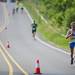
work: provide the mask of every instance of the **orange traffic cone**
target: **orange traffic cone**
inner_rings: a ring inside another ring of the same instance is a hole
[[[7,46],[5,47],[10,48],[9,41],[7,41]]]
[[[41,74],[40,69],[39,60],[36,60],[36,65],[34,71],[36,72],[33,74]]]

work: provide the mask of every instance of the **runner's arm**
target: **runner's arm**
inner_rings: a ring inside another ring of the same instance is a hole
[[[69,29],[66,35],[66,39],[69,39],[67,38],[71,37],[72,34],[71,29]]]

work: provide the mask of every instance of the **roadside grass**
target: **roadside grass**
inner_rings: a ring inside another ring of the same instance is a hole
[[[35,19],[38,25],[38,28],[37,32],[39,33],[41,38],[47,42],[57,47],[62,48],[62,49],[67,51],[68,52],[69,52],[68,48],[69,50],[68,45],[69,40],[66,40],[65,37],[60,35],[60,33],[54,31],[57,29],[53,28],[55,29],[51,28],[50,23],[46,24],[41,18],[42,17],[38,16],[37,12],[36,14],[35,6],[32,2],[26,1],[24,1],[23,4],[27,9],[32,17],[32,19]],[[63,31],[62,30],[62,32],[63,32]]]

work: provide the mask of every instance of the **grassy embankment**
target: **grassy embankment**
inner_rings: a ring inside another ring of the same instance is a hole
[[[26,7],[33,19],[35,19],[38,25],[38,31],[36,32],[40,33],[41,38],[42,38],[49,43],[50,43],[56,46],[57,47],[62,48],[67,51],[69,52],[68,47],[68,40],[64,39],[66,38],[59,33],[61,32],[56,31],[55,27],[54,29],[52,28],[49,20],[48,19],[48,24],[47,24],[42,20],[40,16],[38,16],[38,15],[35,9],[36,9],[36,7],[33,3],[28,1],[24,1],[23,3],[25,7]],[[62,32],[63,32],[63,31],[62,30]]]

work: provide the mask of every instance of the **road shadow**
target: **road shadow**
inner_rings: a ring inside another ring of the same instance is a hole
[[[75,75],[75,74],[62,74],[50,73],[43,73],[41,74],[28,74],[31,75]]]

